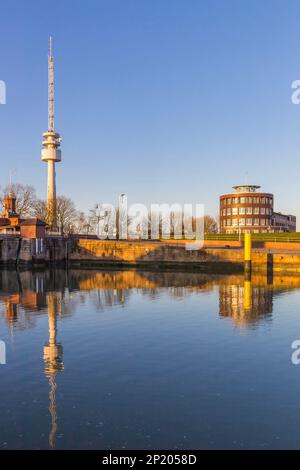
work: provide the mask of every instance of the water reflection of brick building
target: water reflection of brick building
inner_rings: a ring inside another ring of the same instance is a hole
[[[236,324],[241,326],[251,324],[261,320],[263,317],[267,318],[272,314],[273,306],[273,290],[271,286],[252,285],[251,281],[245,280],[243,284],[223,285],[219,285],[219,312],[221,317],[230,317]]]

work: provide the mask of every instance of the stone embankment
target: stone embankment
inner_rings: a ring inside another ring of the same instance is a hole
[[[76,238],[50,237],[43,239],[28,239],[10,236],[1,236],[0,241],[0,265],[5,266],[11,266],[57,264],[87,267],[99,266],[122,267],[128,266],[173,269],[188,269],[211,272],[238,272],[243,270],[243,250],[239,242],[217,243],[205,243],[204,248],[195,250],[186,249],[186,242],[178,241],[118,241]],[[273,243],[268,242],[267,246],[253,247],[252,265],[253,271],[260,272],[295,274],[300,274],[300,243]]]

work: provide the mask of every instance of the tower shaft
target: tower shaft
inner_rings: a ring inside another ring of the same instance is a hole
[[[53,228],[57,227],[57,219],[56,196],[56,187],[55,166],[55,162],[52,160],[48,160],[48,169],[47,192],[47,216],[48,222]]]

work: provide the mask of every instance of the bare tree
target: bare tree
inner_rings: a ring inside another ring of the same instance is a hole
[[[113,223],[113,220],[117,224],[119,213],[117,209],[116,213],[111,211],[110,207],[107,207],[107,205],[100,203],[94,205],[94,207],[89,211],[90,215],[88,219],[90,226],[91,232],[98,235],[98,231],[99,225],[101,220],[106,220],[107,222],[104,228],[105,232],[107,232],[107,236],[109,236],[109,231],[110,223]],[[114,230],[114,235],[116,235],[118,229],[116,226]]]
[[[48,220],[47,219],[47,205],[45,201],[43,200],[38,199],[34,202],[33,209],[33,213],[34,217],[36,217],[44,221]]]
[[[100,221],[104,219],[105,215],[102,210],[102,205],[100,202],[99,204],[95,204],[93,208],[89,210],[90,214],[90,216],[88,218],[87,217],[90,228],[90,229],[93,233],[97,233],[97,228],[99,224]]]
[[[57,197],[56,209],[57,221],[60,233],[62,234],[69,233],[73,233],[75,226],[77,218],[77,212],[74,203],[71,199],[64,196]]]
[[[217,233],[218,231],[218,224],[217,220],[213,217],[209,215],[205,215],[204,218],[204,233]]]
[[[59,230],[61,234],[66,234],[73,233],[76,228],[76,224],[78,220],[78,214],[75,208],[74,204],[72,200],[64,196],[58,196],[56,202],[56,210],[57,222]],[[33,215],[45,221],[47,220],[47,202],[43,200],[36,200],[33,206]]]
[[[85,214],[84,212],[78,212],[77,215],[75,227],[75,232],[79,234],[84,234],[88,235],[91,231],[92,233],[93,226],[92,228],[90,217]]]
[[[78,233],[83,233],[85,225],[86,225],[86,217],[84,212],[78,210],[77,215],[75,227],[75,232]]]
[[[16,198],[16,210],[20,217],[29,217],[33,215],[34,211],[34,206],[37,200],[36,193],[34,187],[29,185],[25,185],[18,183],[14,183],[5,187],[4,187],[0,194],[0,204],[4,209],[4,196],[10,193],[14,194]]]

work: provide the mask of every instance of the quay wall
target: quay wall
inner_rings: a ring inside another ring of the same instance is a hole
[[[68,258],[69,254],[68,252],[70,245],[69,241],[61,237],[57,237],[53,238],[49,237],[44,239],[32,239],[9,236],[2,236],[0,239],[0,265],[44,264],[61,262],[65,262]]]
[[[237,253],[231,256],[226,249],[221,256],[220,250],[187,250],[183,244],[149,241],[106,241],[82,239],[72,240],[70,255],[70,263],[73,265],[90,265],[95,264],[123,266],[129,265],[136,266],[171,267],[177,267],[186,266],[201,269],[213,268],[217,270],[227,269],[231,271],[239,271],[243,268],[241,253]]]
[[[73,238],[55,237],[50,237],[43,239],[29,239],[11,236],[1,236],[0,241],[0,266],[32,265],[47,264],[60,264],[80,267],[107,266],[124,267],[128,266],[161,268],[188,268],[202,271],[221,272],[243,272],[243,248],[235,246],[230,248],[209,246],[199,250],[187,250],[184,243],[180,241],[163,242],[157,241],[121,241]],[[253,272],[289,274],[300,274],[300,246],[298,251],[270,252],[270,249],[254,249],[252,255]]]
[[[243,267],[244,253],[242,248],[227,248],[207,247],[200,250],[190,251],[185,249],[185,243],[173,241],[171,242],[131,241],[106,241],[82,239],[72,240],[72,247],[70,250],[70,260],[71,264],[80,266],[96,264],[111,265],[155,266],[172,267],[182,266],[215,271],[243,271]],[[266,273],[271,271],[289,274],[300,274],[300,249],[298,254],[285,253],[275,254],[271,254],[266,250],[254,250],[252,254],[252,266],[254,272]]]

